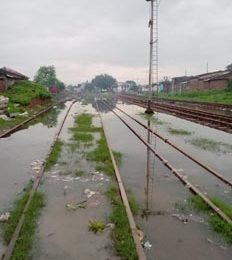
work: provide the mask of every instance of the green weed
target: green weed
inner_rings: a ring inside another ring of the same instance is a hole
[[[105,227],[106,226],[104,222],[100,221],[93,220],[89,220],[89,224],[88,226],[90,231],[95,232],[93,233],[97,233],[100,232],[100,233],[104,231]]]
[[[50,169],[52,166],[56,164],[58,160],[62,150],[63,142],[61,140],[57,139],[51,152],[47,160],[46,165],[46,169]]]
[[[191,135],[192,133],[192,132],[182,129],[168,128],[168,132],[173,135]]]
[[[113,211],[110,217],[110,220],[115,224],[115,228],[113,232],[113,238],[115,242],[116,249],[121,259],[128,260],[137,260],[138,258],[136,251],[129,224],[125,209],[117,189],[118,188],[112,187],[106,192],[107,197],[111,200],[112,208],[113,206]]]

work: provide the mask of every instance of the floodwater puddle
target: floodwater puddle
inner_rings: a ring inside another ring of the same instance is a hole
[[[86,145],[84,140],[81,142],[72,138],[74,132],[69,128],[74,127],[75,117],[83,113],[90,113],[94,115],[93,122],[94,127],[100,126],[100,120],[96,115],[96,111],[89,106],[83,106],[77,102],[73,107],[61,133],[60,139],[64,142],[60,156],[56,164],[48,171],[45,174],[42,188],[46,195],[47,203],[39,221],[39,225],[38,232],[34,241],[33,253],[33,259],[77,259],[77,256],[84,259],[118,259],[116,255],[113,243],[110,237],[111,233],[110,229],[105,227],[111,213],[111,208],[110,201],[106,198],[105,193],[108,188],[112,183],[111,179],[104,172],[96,171],[94,162],[88,161],[86,155],[94,149],[100,136],[97,132],[91,133],[93,139],[90,145]],[[104,230],[96,233],[89,231],[90,223],[104,223]],[[47,234],[53,234],[51,237]]]
[[[207,216],[204,215],[191,208],[184,212],[180,208],[187,203],[191,195],[187,187],[184,187],[179,181],[158,159],[151,155],[150,174],[149,180],[147,183],[146,170],[146,148],[112,112],[103,114],[103,119],[108,137],[112,148],[122,153],[124,157],[120,170],[123,179],[124,185],[132,191],[141,208],[142,214],[136,217],[137,223],[143,231],[149,242],[152,246],[146,252],[148,259],[195,259],[225,259],[230,260],[232,253],[232,247],[227,244],[222,238],[209,227]],[[165,137],[193,156],[204,162],[231,180],[231,155],[227,153],[219,153],[214,151],[202,150],[188,142],[188,138],[208,138],[221,143],[232,144],[232,136],[226,133],[197,124],[172,116],[160,113],[155,113],[151,122],[151,126],[152,130]],[[158,152],[173,165],[176,170],[207,195],[218,197],[229,204],[232,204],[230,187],[221,182],[201,168],[169,146],[157,138],[151,137],[151,144]],[[120,102],[117,106],[147,125],[147,119],[141,116],[145,109],[133,105],[121,104]],[[147,140],[147,134],[145,130],[136,123],[121,113],[117,111],[144,140]],[[186,131],[190,135],[174,134],[170,132],[170,128]],[[157,122],[166,122],[158,125]]]

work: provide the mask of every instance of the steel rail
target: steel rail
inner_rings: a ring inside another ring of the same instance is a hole
[[[203,201],[216,213],[219,214],[217,215],[223,219],[223,220],[232,225],[232,221],[230,217],[229,217],[219,208],[205,195],[196,187],[186,179],[179,173],[177,169],[176,169],[163,157],[149,144],[123,119],[113,110],[108,106],[106,105],[112,112],[112,113],[116,115],[119,119],[143,144],[150,149],[150,150],[164,165],[166,167],[180,180],[182,184],[183,184],[194,194],[200,196]]]
[[[159,106],[162,108],[172,109],[173,110],[182,112],[183,110],[183,109],[188,112],[198,116],[200,115],[205,116],[210,116],[211,118],[215,118],[215,120],[226,120],[232,122],[232,117],[230,116],[218,114],[210,113],[212,112],[207,112],[203,110],[195,109],[191,109],[186,107],[174,105],[172,104],[167,104],[163,102],[155,101],[151,104],[155,106]],[[147,100],[141,99],[139,99],[142,103],[143,102],[147,102]],[[137,97],[133,97],[133,99],[138,99],[138,98]],[[130,96],[129,98],[131,98]]]
[[[42,166],[34,182],[28,199],[22,212],[22,214],[18,222],[14,232],[8,245],[4,253],[1,257],[2,260],[10,260],[15,247],[17,241],[19,237],[27,212],[32,200],[34,195],[38,188],[45,171],[46,163],[47,160],[54,147],[55,143],[59,136],[63,128],[65,122],[70,111],[72,107],[76,101],[73,101],[66,113],[60,127],[53,140],[53,142],[46,156]]]
[[[131,116],[123,110],[119,108],[116,106],[115,108],[124,114],[137,123],[141,126],[146,129],[154,135],[156,136],[164,142],[168,144],[175,149],[197,164],[203,168],[207,171],[212,174],[220,180],[231,187],[232,187],[232,182],[223,176],[223,175],[216,171],[211,168],[202,162],[198,159],[195,158],[174,144],[166,138],[156,132],[155,132],[150,128],[149,128],[144,124],[135,118]],[[105,101],[104,103],[106,103]]]
[[[155,100],[159,100],[157,101],[164,102],[162,101],[169,103],[186,103],[186,104],[202,106],[208,108],[210,108],[216,110],[232,110],[232,105],[228,104],[217,103],[209,102],[204,102],[188,100],[169,99],[167,98],[158,98],[154,97],[151,99]]]
[[[154,110],[161,112],[167,113],[184,119],[198,123],[203,125],[230,133],[232,133],[232,123],[225,121],[227,119],[217,120],[219,119],[209,118],[206,114],[206,116],[199,115],[188,113],[184,111],[179,111],[174,108],[165,108],[159,105],[155,104],[154,106],[153,102],[151,106]],[[146,107],[146,101],[144,101],[128,97],[124,97],[120,96],[121,99],[140,106],[145,107]],[[184,110],[184,108],[181,109]]]
[[[137,253],[139,260],[146,260],[146,257],[142,246],[140,240],[138,232],[138,229],[134,219],[130,205],[127,196],[119,170],[113,153],[109,142],[107,137],[105,128],[102,117],[99,110],[97,102],[96,101],[96,106],[100,119],[104,134],[106,138],[106,141],[111,158],[115,173],[118,186],[121,198],[125,208],[131,231],[132,236],[134,241]]]

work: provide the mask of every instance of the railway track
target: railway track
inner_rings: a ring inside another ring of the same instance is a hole
[[[232,133],[232,116],[217,114],[218,113],[207,112],[202,110],[184,107],[182,106],[178,106],[174,104],[166,103],[158,101],[152,100],[151,104],[151,108],[157,112],[161,112],[169,114],[203,125],[223,131],[228,133]],[[123,101],[138,105],[143,107],[146,108],[147,106],[148,99],[143,97],[143,98],[133,95],[118,95],[118,98]]]
[[[198,195],[216,214],[226,222],[230,224],[232,224],[232,219],[228,216],[213,203],[211,199],[207,196],[199,189],[189,181],[181,174],[179,172],[172,164],[170,164],[168,160],[158,153],[159,152],[155,149],[142,137],[116,112],[115,111],[113,107],[107,103],[103,101],[103,104],[121,121],[138,139],[156,156],[164,166],[168,168],[172,174],[173,174],[179,179],[181,183],[187,187],[194,195]]]

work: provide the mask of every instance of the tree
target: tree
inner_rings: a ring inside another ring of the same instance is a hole
[[[54,66],[53,65],[51,66],[41,66],[37,72],[34,78],[34,80],[35,82],[45,86],[48,88],[54,85],[58,87],[61,90],[65,89],[65,84],[59,80],[57,79],[56,75],[56,71]]]
[[[138,91],[138,87],[135,81],[129,80],[125,82],[128,84],[130,92],[131,91],[136,91],[134,92]]]
[[[34,78],[34,80],[35,82],[45,86],[48,87],[55,84],[57,79],[56,78],[56,73],[55,68],[52,64],[52,66],[41,66],[37,72]]]
[[[117,85],[117,83],[116,79],[111,76],[107,74],[100,74],[102,75],[98,75],[92,80],[92,84],[97,88],[103,90],[103,89],[106,90],[112,90],[115,85]]]

